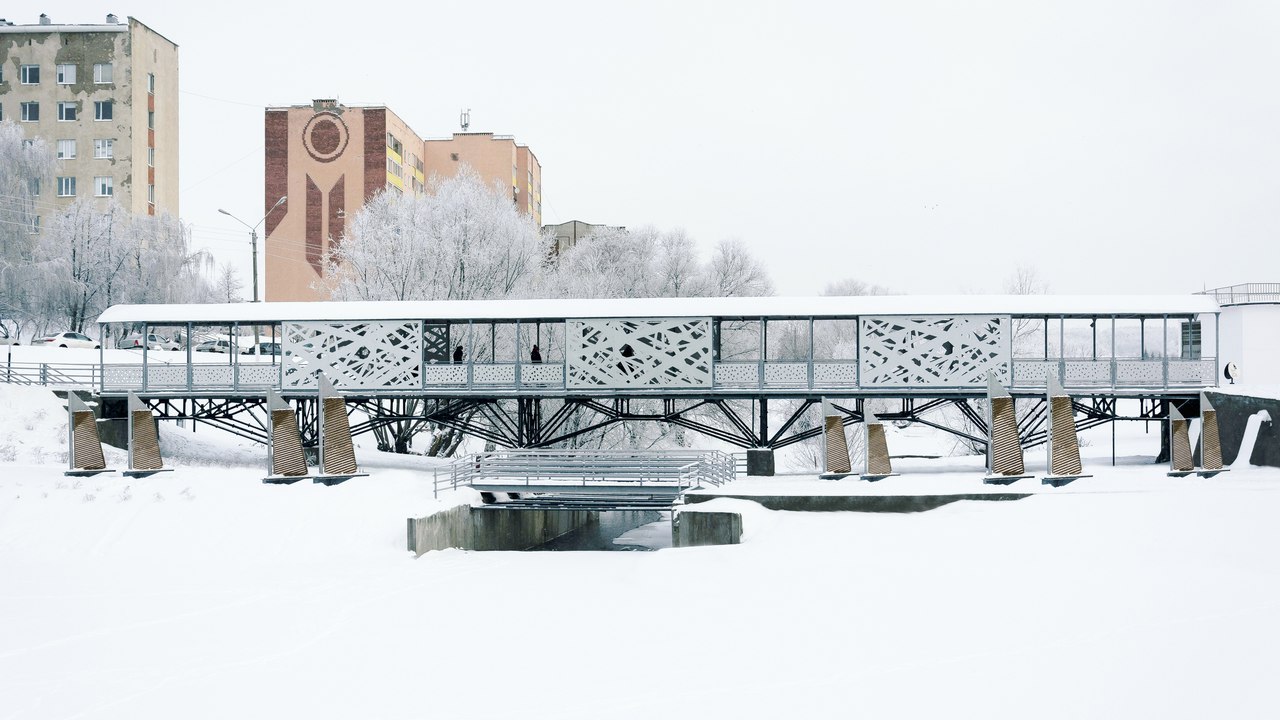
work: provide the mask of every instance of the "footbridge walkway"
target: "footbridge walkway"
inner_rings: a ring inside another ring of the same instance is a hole
[[[994,377],[1019,398],[1042,398],[1051,377],[1071,392],[1085,423],[1121,418],[1116,399],[1141,399],[1143,420],[1166,415],[1168,403],[1186,401],[1218,383],[1218,303],[1210,296],[971,296],[700,298],[414,302],[339,302],[113,306],[98,319],[104,337],[130,332],[227,337],[231,351],[227,355],[142,349],[140,361],[117,362],[103,349],[98,368],[87,372],[106,401],[134,391],[164,417],[183,417],[235,426],[228,416],[260,406],[267,390],[278,392],[305,413],[314,399],[317,374],[323,372],[365,418],[352,424],[354,434],[392,423],[429,421],[509,447],[551,447],[614,422],[655,421],[683,427],[743,448],[775,448],[818,435],[817,403],[827,397],[851,423],[861,421],[864,402],[875,399],[897,402],[893,412],[875,411],[882,419],[924,421],[981,443],[985,436],[984,413],[969,404],[985,395],[988,377]],[[929,413],[953,406],[963,423],[943,422]],[[1043,427],[1030,422],[1026,442],[1043,441]],[[239,431],[257,438],[261,432],[243,423]]]
[[[686,490],[719,486],[734,479],[737,467],[733,456],[719,451],[693,450],[586,450],[572,451],[550,450],[502,450],[471,455],[459,459],[447,467],[436,471],[434,479],[435,493],[469,486],[484,493],[487,501],[507,509],[538,508],[610,509],[631,508],[667,508]]]

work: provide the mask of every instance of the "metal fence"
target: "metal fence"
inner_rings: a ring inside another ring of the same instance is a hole
[[[500,487],[506,491],[514,487],[532,492],[569,492],[598,491],[606,486],[616,491],[641,493],[662,492],[673,494],[704,484],[718,486],[736,477],[736,464],[733,456],[716,450],[642,451],[500,450],[466,456],[445,467],[435,470],[434,493],[461,487]]]
[[[76,387],[95,390],[98,386],[101,376],[100,366],[96,364],[75,363],[22,363],[9,361],[0,366],[0,380],[6,383],[58,387]]]
[[[1280,283],[1246,283],[1211,290],[1207,290],[1201,293],[1212,297],[1221,305],[1280,303]]]

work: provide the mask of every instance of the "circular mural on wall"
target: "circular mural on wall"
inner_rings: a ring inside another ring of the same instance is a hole
[[[302,133],[303,146],[315,160],[322,162],[330,162],[338,158],[344,151],[349,139],[348,129],[340,117],[331,113],[318,113],[309,120]]]

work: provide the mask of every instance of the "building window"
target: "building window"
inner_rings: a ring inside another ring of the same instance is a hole
[[[109,63],[94,64],[94,84],[109,84],[113,82],[113,65]]]
[[[155,130],[155,125],[154,121],[155,119],[155,115],[154,111],[148,111],[148,129]]]
[[[147,165],[150,167],[154,167],[154,159],[155,147],[147,147]]]
[[[147,188],[147,192],[148,202],[153,205],[155,204],[155,184],[148,184]]]
[[[29,229],[29,234],[37,234],[40,232],[41,224],[41,219],[39,215],[34,215],[32,219]]]
[[[58,139],[56,147],[56,153],[57,159],[74,159],[76,156],[76,139]]]
[[[95,113],[95,121],[109,121],[113,119],[113,101],[108,100],[104,101],[94,101]]]
[[[41,184],[39,178],[32,178],[28,180],[29,193],[33,197],[38,197],[41,192]]]
[[[391,134],[387,133],[387,146],[391,149],[398,155],[403,155],[403,147],[401,142]]]
[[[56,64],[56,83],[60,85],[71,85],[76,83],[77,66],[73,64]]]
[[[56,177],[57,192],[57,196],[62,197],[72,197],[76,195],[76,178],[73,176],[68,177],[62,176]]]
[[[148,73],[147,78],[147,91],[150,95],[155,93],[155,75],[152,73]]]
[[[40,80],[40,69],[39,65],[20,65],[20,84],[39,84]]]
[[[78,112],[77,103],[62,101],[58,103],[58,120],[72,122],[77,120]]]
[[[389,156],[387,159],[387,172],[392,175],[398,178],[402,176],[402,167]]]
[[[39,122],[39,102],[21,102],[21,121],[26,122]]]
[[[113,178],[109,176],[98,176],[94,178],[95,196],[100,197],[109,197],[113,196]]]
[[[0,105],[0,121],[3,121],[4,116],[3,115],[3,107],[4,106]]]
[[[94,144],[94,159],[108,159],[113,158],[114,139],[95,139]]]

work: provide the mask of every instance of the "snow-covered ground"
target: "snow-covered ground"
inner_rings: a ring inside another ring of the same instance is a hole
[[[415,560],[405,549],[405,520],[472,497],[431,498],[428,459],[358,452],[372,475],[337,486],[263,486],[263,451],[208,431],[162,427],[162,442],[176,471],[144,479],[63,477],[65,415],[45,390],[0,388],[0,718],[837,718],[860,717],[1105,718],[1264,718],[1280,716],[1280,700],[1270,682],[1280,671],[1280,470],[1240,467],[1218,478],[1170,481],[1161,467],[1129,461],[1112,470],[1109,445],[1086,462],[1093,479],[1012,503],[961,502],[916,515],[772,513],[740,499],[714,501],[745,512],[743,545],[631,553],[429,553]],[[972,459],[913,460],[896,487],[980,489]],[[1152,451],[1151,436],[1121,434],[1123,459]]]

